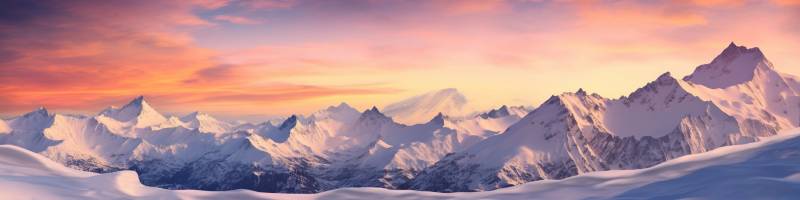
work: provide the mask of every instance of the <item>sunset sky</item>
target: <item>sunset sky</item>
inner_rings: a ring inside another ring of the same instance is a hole
[[[607,97],[618,97],[629,93],[667,71],[678,77],[686,76],[698,65],[709,62],[732,41],[740,45],[760,47],[780,72],[800,75],[800,0],[748,1],[711,0],[661,1],[436,0],[424,1],[338,0],[194,1],[13,1],[0,2],[0,116],[7,117],[21,114],[42,106],[60,113],[93,114],[110,105],[121,105],[141,94],[160,111],[170,114],[183,114],[198,110],[228,119],[253,119],[309,112],[345,101],[358,109],[384,105],[413,95],[444,88],[458,88],[476,107],[487,108],[506,104],[536,106],[551,95],[583,88]]]

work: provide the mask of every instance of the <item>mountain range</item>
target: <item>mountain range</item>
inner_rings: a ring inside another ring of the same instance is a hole
[[[536,181],[512,187],[483,192],[442,193],[407,190],[392,190],[381,188],[342,188],[314,194],[263,193],[246,190],[221,191],[169,190],[142,185],[136,173],[128,170],[100,174],[70,169],[41,155],[13,145],[0,145],[0,196],[24,199],[211,199],[285,199],[289,200],[376,199],[406,199],[411,200],[436,199],[586,199],[793,199],[800,194],[800,175],[797,167],[800,162],[800,128],[783,132],[779,136],[771,137],[758,142],[723,147],[707,152],[684,156],[645,169],[629,170],[615,170],[592,172],[558,180]]]
[[[679,80],[667,72],[629,95],[614,99],[580,90],[553,96],[534,109],[518,106],[504,106],[484,112],[469,112],[466,98],[455,89],[435,91],[390,104],[381,110],[375,107],[361,112],[344,103],[306,115],[292,115],[280,123],[236,124],[218,120],[208,114],[197,112],[181,117],[162,115],[141,96],[120,107],[110,107],[93,116],[55,114],[41,108],[15,118],[0,121],[0,143],[19,146],[75,169],[104,173],[126,170],[136,171],[145,185],[171,189],[229,190],[236,189],[291,193],[313,193],[345,187],[376,187],[447,192],[492,190],[539,180],[560,179],[597,171],[646,168],[686,155],[706,152],[720,147],[754,142],[800,126],[800,81],[796,77],[778,72],[758,48],[747,48],[732,43],[708,64],[701,65],[691,74]]]

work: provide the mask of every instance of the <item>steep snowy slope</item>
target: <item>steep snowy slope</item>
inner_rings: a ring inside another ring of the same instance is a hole
[[[394,103],[388,105],[383,109],[387,116],[389,116],[397,122],[410,125],[413,124],[425,123],[439,113],[442,113],[449,116],[459,116],[467,114],[471,112],[467,106],[468,103],[466,98],[457,89],[451,88],[430,92]]]
[[[100,175],[66,168],[42,156],[15,146],[0,145],[0,196],[12,196],[23,199],[416,199],[679,199],[690,198],[713,199],[791,199],[799,195],[800,181],[800,140],[799,129],[786,134],[755,143],[725,147],[708,152],[674,159],[650,168],[635,170],[622,170],[595,172],[559,180],[533,182],[514,187],[485,192],[467,193],[441,193],[382,189],[378,188],[351,188],[334,190],[317,194],[288,194],[260,193],[243,190],[215,192],[188,190],[167,190],[143,186],[134,172],[125,171]]]
[[[492,137],[461,152],[447,157],[423,172],[407,186],[414,189],[441,191],[459,191],[488,190],[543,179],[559,179],[587,172],[616,169],[634,169],[648,167],[673,158],[688,154],[703,152],[723,146],[758,141],[759,137],[774,135],[780,130],[797,127],[796,114],[800,106],[797,102],[798,95],[787,86],[784,78],[774,71],[758,49],[730,46],[710,64],[701,66],[695,74],[688,76],[687,80],[709,84],[716,84],[713,79],[721,78],[728,80],[733,78],[722,77],[714,70],[721,67],[726,75],[752,78],[743,82],[738,81],[721,89],[710,89],[703,85],[680,81],[666,73],[626,97],[618,99],[607,99],[595,94],[588,95],[582,90],[553,97],[508,129],[505,133]],[[746,76],[748,69],[752,75]]]

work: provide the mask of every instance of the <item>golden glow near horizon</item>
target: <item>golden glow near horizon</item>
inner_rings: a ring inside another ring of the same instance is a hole
[[[456,87],[478,108],[489,108],[501,105],[537,105],[550,96],[582,88],[612,98],[627,94],[668,71],[678,78],[688,75],[697,66],[708,62],[732,41],[740,45],[760,47],[780,72],[800,75],[800,1],[788,0],[762,1],[553,1],[541,0],[449,1],[383,1],[361,0],[309,1],[302,0],[232,1],[200,0],[177,2],[150,1],[140,2],[98,2],[4,3],[0,11],[11,14],[0,17],[0,90],[0,113],[4,116],[18,115],[40,106],[59,112],[96,113],[106,106],[123,104],[138,95],[145,95],[156,108],[167,113],[180,114],[198,110],[229,118],[306,113],[345,101],[359,109],[378,106],[428,91]]]

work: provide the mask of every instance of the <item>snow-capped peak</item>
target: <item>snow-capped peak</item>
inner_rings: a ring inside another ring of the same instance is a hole
[[[388,105],[384,109],[385,113],[398,122],[406,124],[415,124],[424,123],[433,117],[438,113],[443,113],[449,116],[460,116],[469,112],[465,110],[467,103],[466,97],[454,88],[448,88],[423,94]]]
[[[524,116],[532,109],[527,108],[524,106],[512,106],[502,105],[502,106],[496,109],[489,110],[488,112],[483,112],[477,116],[483,119],[494,119],[501,118],[509,116],[523,117]]]
[[[359,112],[352,107],[348,104],[344,102],[343,102],[338,105],[335,106],[331,105],[324,109],[311,114],[311,116],[319,115],[324,113],[325,114],[333,114],[335,113],[350,112],[352,111]]]
[[[312,113],[308,119],[308,120],[315,121],[325,119],[332,119],[344,122],[351,122],[356,119],[357,119],[360,114],[360,112],[346,103],[343,102],[336,106],[330,106],[325,109]]]
[[[218,121],[217,119],[210,115],[199,111],[196,111],[179,118],[180,121],[187,123],[197,123],[203,121]]]
[[[506,116],[510,115],[508,108],[506,105],[504,105],[497,109],[493,109],[488,112],[480,114],[479,117],[483,118],[484,119],[493,118],[497,118]]]
[[[445,116],[440,112],[432,119],[427,123],[430,124],[434,124],[438,126],[443,126],[444,124],[444,122]]]
[[[116,108],[112,107],[105,110],[99,114],[113,119],[122,122],[133,123],[137,127],[141,128],[158,124],[167,120],[164,116],[154,109],[145,101],[144,96],[139,96],[134,99],[124,106],[120,108]]]
[[[287,130],[291,129],[295,127],[297,123],[297,117],[296,115],[292,115],[283,122],[279,127],[280,130]]]
[[[50,115],[48,111],[45,107],[42,106],[30,112],[23,115],[24,118],[40,118],[47,117]]]
[[[752,54],[756,56],[758,58],[764,58],[764,54],[762,53],[758,47],[748,48],[744,46],[739,46],[734,43],[735,42],[731,42],[728,47],[721,52],[721,54],[716,57],[715,58],[712,62],[724,62],[725,60],[729,60],[734,59],[739,56],[745,54]]]
[[[8,124],[15,129],[23,130],[40,131],[46,128],[51,125],[55,116],[51,114],[43,107],[39,107],[39,108],[23,115],[23,116],[15,118],[9,121]]]
[[[656,79],[656,82],[663,83],[669,82],[673,82],[677,80],[673,77],[672,77],[670,72],[666,72],[662,74]]]
[[[691,75],[684,77],[683,80],[693,83],[703,85],[710,88],[723,88],[747,82],[752,80],[757,69],[768,70],[773,70],[772,64],[766,58],[758,47],[749,48],[732,43],[708,64],[700,65]]]
[[[348,104],[344,102],[341,102],[339,105],[335,106],[331,106],[326,110],[336,111],[334,110],[351,109],[353,108]]]
[[[292,115],[285,120],[276,128],[270,123],[262,124],[258,131],[260,135],[273,141],[279,143],[283,143],[288,141],[292,133],[295,132],[295,127],[297,127],[300,122],[298,122],[298,115]]]
[[[670,72],[666,72],[661,75],[654,81],[648,83],[643,87],[636,90],[627,97],[622,97],[627,101],[631,101],[634,99],[638,99],[644,96],[651,95],[651,93],[657,93],[660,88],[668,90],[674,88],[679,87],[676,78],[672,77]]]
[[[180,118],[182,122],[183,121],[189,121],[193,119],[204,118],[214,118],[209,115],[205,113],[199,111],[195,111]]]
[[[220,121],[209,114],[197,111],[180,118],[180,122],[187,123],[188,128],[197,128],[200,132],[211,133],[223,133],[228,131],[234,126],[226,122]]]
[[[389,119],[388,117],[379,111],[377,107],[373,106],[372,108],[364,111],[361,115],[359,119],[359,121],[367,120],[382,119]]]
[[[381,114],[381,113],[377,107],[373,106],[372,108],[364,111],[365,115],[367,113],[376,113]]]
[[[586,92],[581,88],[579,88],[579,90],[575,92],[576,95],[585,96],[586,94]]]

